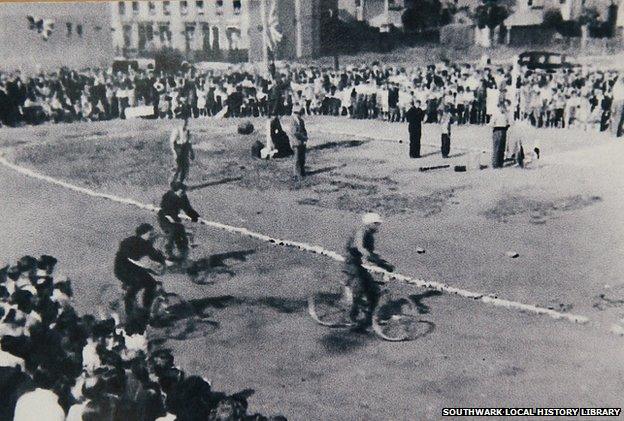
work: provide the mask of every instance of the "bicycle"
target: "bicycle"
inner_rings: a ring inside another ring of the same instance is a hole
[[[187,339],[209,333],[219,328],[219,323],[208,319],[208,316],[201,314],[188,302],[175,293],[168,292],[164,289],[162,281],[156,281],[156,288],[154,298],[149,309],[138,307],[140,311],[145,314],[151,337],[157,336],[178,340]],[[131,260],[131,262],[147,270],[158,277],[167,273],[168,267],[145,257],[138,261]]]
[[[219,323],[209,319],[207,315],[199,314],[192,304],[182,298],[177,294],[168,292],[162,287],[162,282],[158,282],[155,298],[149,310],[149,324],[151,336],[163,336],[172,339],[178,340],[189,339],[211,333],[219,327]]]
[[[195,241],[195,230],[186,226],[189,225],[182,222],[180,222],[184,227],[185,234],[188,240],[188,250],[186,251],[186,255],[176,248],[177,254],[172,250],[173,256],[171,256],[176,265],[182,267],[189,262],[188,255],[191,251],[199,246]],[[168,239],[168,234],[162,230],[162,227],[156,236],[154,246],[157,250],[164,250]],[[166,215],[166,217],[171,223],[175,223],[174,219]]]
[[[433,326],[431,322],[419,318],[419,313],[415,305],[410,298],[394,292],[389,288],[382,288],[379,300],[373,311],[371,327],[376,336],[383,340],[393,342],[411,341],[424,336],[431,332]],[[348,288],[342,287],[342,292],[321,292],[308,297],[308,313],[314,321],[323,326],[331,328],[349,328],[356,327],[357,323],[350,318],[354,299]],[[384,284],[389,280],[384,276]]]

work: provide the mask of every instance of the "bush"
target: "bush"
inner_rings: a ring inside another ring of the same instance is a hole
[[[443,17],[442,14],[442,6],[439,0],[417,0],[413,2],[412,7],[406,9],[402,16],[402,21],[405,31],[411,31],[420,32],[428,28],[436,27],[440,24]]]

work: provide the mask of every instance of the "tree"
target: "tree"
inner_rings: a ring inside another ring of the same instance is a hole
[[[580,25],[585,28],[583,31],[585,37],[588,35],[598,38],[602,38],[608,36],[609,30],[608,25],[600,20],[600,15],[596,8],[591,7],[584,10],[584,11],[578,20]]]
[[[552,29],[560,32],[563,22],[563,18],[560,11],[556,9],[548,9],[544,15],[543,26],[549,29]]]
[[[581,35],[581,29],[579,23],[574,21],[564,21],[562,16],[559,10],[555,9],[550,9],[545,12],[543,26],[548,29],[551,29],[556,31],[561,35],[565,37],[576,37]]]
[[[426,29],[439,26],[441,19],[442,6],[439,0],[414,0],[410,8],[406,9],[402,16],[402,21],[404,29],[408,31],[412,31],[421,32]]]
[[[586,25],[590,27],[594,27],[600,24],[599,16],[600,16],[596,8],[590,7],[591,8],[586,8],[579,18],[578,20],[581,25]]]
[[[474,17],[478,27],[481,29],[485,28],[486,26],[492,29],[502,24],[509,15],[509,11],[505,6],[501,5],[495,0],[486,0],[475,9]]]

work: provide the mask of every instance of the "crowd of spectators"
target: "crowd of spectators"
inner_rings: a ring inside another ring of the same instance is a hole
[[[293,106],[303,106],[306,113],[403,122],[412,101],[419,101],[426,113],[426,123],[438,123],[445,113],[451,113],[456,124],[484,124],[501,101],[507,101],[515,119],[529,119],[534,126],[563,128],[573,126],[606,130],[615,116],[621,116],[621,110],[614,110],[624,99],[623,89],[615,88],[618,72],[578,66],[565,68],[550,72],[520,68],[516,65],[468,64],[440,64],[423,67],[405,68],[374,63],[366,66],[348,67],[338,70],[308,66],[285,66],[278,68],[274,78],[242,67],[232,67],[227,70],[200,71],[190,66],[172,74],[148,70],[131,70],[114,73],[110,70],[90,69],[81,72],[63,69],[57,72],[26,77],[17,72],[0,75],[0,120],[4,125],[35,124],[47,121],[61,122],[125,118],[128,107],[147,107],[152,118],[200,117],[217,115],[228,117],[289,114]]]
[[[176,366],[172,353],[167,349],[154,347],[144,333],[128,335],[115,316],[107,319],[98,319],[91,315],[78,315],[72,305],[72,288],[69,280],[53,275],[57,260],[49,255],[37,259],[26,255],[14,265],[0,269],[0,420],[92,421],[143,421],[160,419],[168,421],[245,420],[284,420],[281,416],[271,418],[247,414],[247,391],[229,396],[212,390],[210,383],[200,376],[189,375]]]

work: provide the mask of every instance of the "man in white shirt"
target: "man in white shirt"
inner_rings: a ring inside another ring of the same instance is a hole
[[[509,127],[509,120],[507,115],[506,104],[499,104],[492,112],[490,123],[493,129],[492,134],[493,143],[492,154],[492,168],[502,168],[503,166],[505,155],[507,131]]]
[[[170,137],[170,144],[175,160],[175,165],[176,165],[172,181],[177,181],[184,182],[188,174],[190,166],[190,161],[195,159],[194,153],[190,139],[190,131],[188,128],[188,116],[186,116],[183,125],[174,127],[172,130]]]

